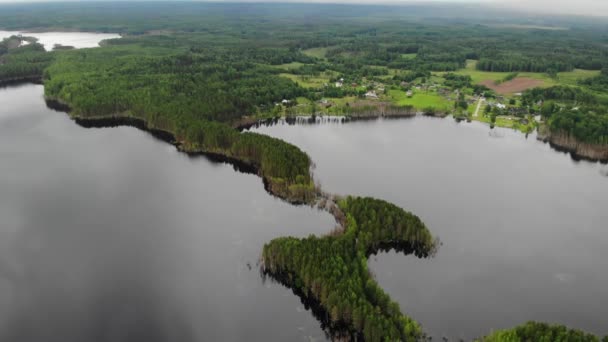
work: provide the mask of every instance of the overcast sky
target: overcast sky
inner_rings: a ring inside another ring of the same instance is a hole
[[[537,12],[566,14],[581,15],[608,16],[608,0],[378,0],[314,0],[310,1],[302,0],[260,0],[259,2],[304,2],[343,3],[368,3],[372,4],[387,3],[401,4],[414,2],[421,3],[435,3],[440,2],[453,3],[464,2],[468,3],[487,4],[517,9],[526,10]],[[61,0],[0,0],[0,3],[49,2]],[[238,2],[238,0],[215,0],[220,2],[225,1]],[[85,2],[93,0],[70,0],[77,2]],[[244,2],[258,2],[255,0],[240,0]],[[121,1],[129,1],[127,0],[118,0]]]

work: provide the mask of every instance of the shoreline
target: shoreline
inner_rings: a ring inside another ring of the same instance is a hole
[[[430,117],[441,119],[446,119],[449,115],[430,114],[422,113],[418,113],[411,115],[392,115],[388,116],[380,114],[353,117],[351,116],[334,116],[328,115],[312,116],[285,116],[254,120],[248,120],[233,126],[240,131],[244,131],[263,126],[270,126],[278,123],[283,122],[289,125],[308,124],[312,125],[329,123],[322,119],[335,119],[335,122],[345,123],[361,121],[370,121],[384,119],[405,119],[414,118],[419,116]],[[547,132],[546,129],[537,128],[537,140],[541,142],[549,144],[556,152],[562,152],[568,154],[575,161],[585,161],[593,163],[597,163],[608,164],[608,145],[604,146],[581,142],[572,137],[563,134],[558,132]],[[496,128],[511,129],[506,127],[488,125],[492,129]],[[472,122],[467,120],[454,118],[458,122]],[[486,125],[487,123],[477,120],[472,120]],[[322,120],[317,121],[318,117]],[[522,134],[530,134],[522,132]]]
[[[581,142],[566,132],[552,132],[545,127],[538,130],[537,140],[548,144],[556,151],[565,153],[570,155],[573,160],[578,161],[586,161],[596,163],[608,164],[608,145],[604,145],[592,144]]]
[[[0,79],[0,88],[15,86],[21,85],[24,84],[32,84],[41,85],[44,83],[43,82],[40,75],[33,75],[29,76],[23,76],[15,77],[4,79]]]
[[[288,193],[275,190],[271,179],[262,174],[260,166],[222,153],[191,148],[187,142],[178,141],[172,132],[151,127],[144,119],[130,116],[117,114],[112,116],[84,117],[72,114],[71,107],[63,101],[45,96],[45,102],[50,109],[60,112],[66,113],[70,119],[80,126],[86,128],[133,127],[148,133],[157,139],[175,146],[178,151],[191,157],[202,156],[212,162],[228,164],[233,166],[234,170],[248,174],[254,174],[261,178],[265,191],[271,195],[287,202],[293,205],[299,205],[314,204],[320,197],[319,193],[315,192],[315,200],[311,203],[307,202]]]

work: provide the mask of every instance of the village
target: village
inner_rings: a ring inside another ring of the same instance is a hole
[[[322,91],[317,94],[332,93],[345,94],[341,97],[322,96],[313,100],[307,98],[285,99],[274,104],[281,109],[282,115],[289,117],[323,116],[368,117],[390,116],[389,112],[397,116],[406,116],[421,115],[442,117],[451,116],[458,121],[476,121],[499,127],[513,128],[526,133],[533,132],[541,118],[534,115],[542,103],[524,105],[521,100],[522,92],[500,94],[485,86],[461,87],[452,87],[447,84],[441,74],[434,74],[430,77],[421,77],[410,82],[374,77],[369,78],[363,77],[357,80],[339,76],[322,84]],[[393,108],[392,112],[386,109]]]

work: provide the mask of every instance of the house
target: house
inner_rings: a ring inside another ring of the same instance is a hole
[[[287,105],[291,103],[291,101],[286,99],[283,99],[281,103],[284,105]]]
[[[320,105],[326,108],[332,107],[333,103],[326,99],[323,99],[319,101]]]
[[[403,88],[408,88],[410,87],[410,83],[404,81],[400,83],[400,86]]]
[[[413,92],[411,90],[406,92],[406,96],[411,98],[413,96]]]
[[[506,109],[506,105],[505,105],[501,103],[497,103],[496,106],[498,109],[502,109],[502,110]]]
[[[377,99],[379,98],[375,91],[370,91],[365,94],[365,96],[368,98]]]
[[[443,96],[448,96],[449,92],[449,91],[444,88],[440,88],[438,91],[439,94]]]
[[[343,83],[339,81],[335,83],[335,87],[339,88],[343,87]]]

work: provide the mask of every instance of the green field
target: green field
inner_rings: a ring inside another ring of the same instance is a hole
[[[281,73],[280,76],[283,77],[288,78],[306,88],[322,88],[326,84],[330,82],[328,77],[319,76],[297,75],[286,73]]]
[[[326,57],[326,54],[329,48],[325,47],[321,47],[317,48],[313,48],[301,51],[305,54],[309,56],[318,58],[323,59]]]
[[[557,79],[554,79],[543,73],[522,72],[518,73],[518,77],[525,77],[543,81],[543,87],[548,87],[560,84],[569,85],[577,85],[578,80],[594,77],[599,75],[600,71],[585,70],[579,69],[575,69],[574,71],[558,73]],[[476,67],[477,61],[468,59],[466,68],[459,70],[454,73],[461,75],[466,75],[471,76],[473,83],[477,84],[487,80],[500,81],[510,74],[509,72],[490,72],[477,70]],[[439,73],[440,76],[446,73]]]
[[[291,70],[296,69],[306,64],[299,62],[291,62],[293,63],[289,63],[277,65],[272,66],[274,67],[285,70]]]
[[[557,82],[561,84],[570,85],[577,85],[578,80],[581,80],[598,76],[601,71],[576,69],[574,71],[568,72],[562,72],[558,74]]]
[[[398,105],[402,106],[411,105],[418,109],[433,108],[437,110],[444,110],[446,111],[451,109],[452,103],[434,92],[421,92],[423,91],[415,92],[411,98],[408,98],[405,91],[397,90],[389,90],[388,95],[393,102]]]
[[[487,80],[498,81],[502,80],[511,73],[509,72],[490,72],[477,70],[476,67],[477,61],[473,60],[468,60],[466,68],[457,71],[454,73],[461,75],[469,75],[472,79],[473,83],[477,84]],[[523,77],[535,79],[540,80],[544,82],[543,86],[546,87],[552,86],[557,84],[557,82],[546,74],[542,73],[520,72],[517,77]]]

